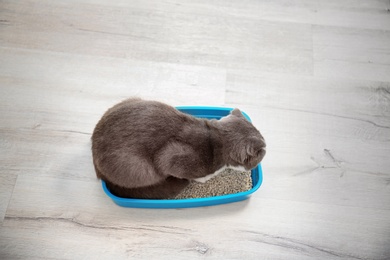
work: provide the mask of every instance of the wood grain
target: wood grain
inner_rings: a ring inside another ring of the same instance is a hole
[[[7,3],[16,12],[7,18],[7,25],[3,29],[2,44],[6,46],[34,49],[42,49],[59,52],[116,57],[120,58],[197,65],[218,68],[245,68],[255,70],[259,69],[286,72],[308,74],[312,74],[312,55],[311,26],[303,24],[271,22],[243,17],[231,17],[227,18],[223,15],[173,12],[162,12],[144,7],[134,9],[124,6],[102,6],[98,4],[80,3],[75,9],[68,6],[47,8],[53,4],[38,1],[33,4],[30,12],[24,12],[23,6],[17,3]]]
[[[1,175],[0,176],[0,219],[1,223],[3,222],[6,211],[8,207],[9,201],[11,197],[14,187],[16,181],[17,175],[8,173],[3,174],[3,170]]]
[[[319,76],[336,77],[340,77],[354,79],[362,79],[382,81],[390,81],[390,69],[389,65],[390,59],[390,47],[388,43],[390,40],[390,30],[376,30],[336,28],[330,27],[314,26],[313,31],[314,59],[314,74]],[[388,18],[387,24],[390,24],[390,18]]]
[[[349,0],[320,2],[307,0],[241,1],[187,1],[71,0],[67,1],[31,0],[3,0],[0,6],[0,259],[301,259],[390,259],[390,16],[390,2],[383,0]],[[202,105],[238,107],[249,115],[265,137],[267,144],[267,154],[263,162],[264,180],[259,190],[244,202],[203,208],[163,210],[123,208],[116,205],[105,195],[95,175],[91,160],[90,137],[96,123],[109,107],[130,96],[159,100],[174,105]]]
[[[178,252],[189,257],[208,256],[214,260],[222,257],[235,258],[256,258],[256,256],[304,258],[318,257],[362,259],[371,258],[379,252],[387,252],[388,238],[384,239],[390,230],[390,226],[380,224],[387,221],[390,215],[388,210],[380,210],[333,206],[324,207],[318,204],[259,198],[255,197],[246,202],[220,206],[187,210],[156,210],[120,208],[111,203],[105,196],[96,183],[90,182],[53,178],[23,176],[17,180],[14,193],[29,194],[29,197],[13,197],[2,229],[7,235],[0,241],[11,250],[9,254],[23,257],[25,252],[34,257],[82,258],[97,255],[102,258],[112,255],[121,259],[129,257],[152,257],[158,250],[164,260]],[[75,250],[79,245],[79,241],[85,241],[85,250]],[[281,216],[275,204],[279,205],[288,216]],[[366,236],[372,236],[372,240],[366,241]],[[347,241],[353,235],[354,241]],[[173,245],[168,241],[176,241]]]

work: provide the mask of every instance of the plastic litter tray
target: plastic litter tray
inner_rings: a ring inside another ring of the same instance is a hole
[[[150,199],[135,199],[118,197],[112,194],[107,187],[105,182],[102,180],[102,186],[105,193],[118,205],[123,207],[144,208],[184,208],[197,207],[210,206],[235,202],[241,201],[249,198],[251,194],[255,192],[262,184],[262,168],[260,163],[256,168],[252,169],[251,173],[252,183],[252,188],[248,191],[225,195],[202,198],[160,200]],[[175,107],[181,111],[199,118],[214,119],[219,119],[229,114],[232,108],[218,107],[188,106]],[[250,121],[249,117],[246,113],[242,112],[245,117]]]

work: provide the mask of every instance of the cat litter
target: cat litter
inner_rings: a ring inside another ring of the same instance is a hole
[[[245,172],[229,169],[225,169],[222,173],[218,175],[204,183],[200,183],[194,181],[179,194],[174,199],[200,198],[218,196],[222,195],[233,194],[250,190],[252,186],[251,172]]]

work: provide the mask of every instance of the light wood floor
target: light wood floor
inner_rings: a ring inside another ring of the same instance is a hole
[[[327,1],[191,0],[144,1],[112,0],[71,0],[63,1],[41,0],[0,0],[0,259],[295,259],[390,259],[390,2],[386,0],[331,0]],[[205,208],[162,210],[121,208],[113,203],[103,192],[94,172],[91,160],[90,136],[96,123],[107,108],[131,95],[163,101],[173,105],[204,105],[238,107],[249,114],[268,142],[267,153],[263,163],[264,183],[248,201]]]

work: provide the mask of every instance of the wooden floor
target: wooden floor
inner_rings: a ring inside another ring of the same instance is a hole
[[[0,0],[0,259],[300,259],[390,259],[390,2],[386,0],[273,1],[193,0],[142,1],[112,0],[71,0],[63,1],[41,0]],[[116,205],[104,194],[94,172],[91,160],[90,139],[94,126],[107,108],[131,95],[163,101],[173,105],[204,105],[238,107],[249,114],[267,141],[267,154],[263,162],[264,183],[248,201],[205,208],[163,210],[122,208]]]

